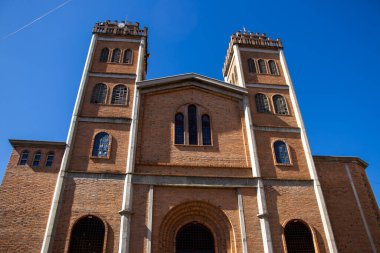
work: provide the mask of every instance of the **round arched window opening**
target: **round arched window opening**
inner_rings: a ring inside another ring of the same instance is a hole
[[[105,232],[105,227],[103,222],[98,218],[94,216],[88,216],[79,220],[73,227],[71,236],[69,253],[80,253],[85,252],[98,253],[102,253],[103,251]]]
[[[178,232],[176,236],[176,253],[215,253],[215,245],[213,236],[210,230],[206,227],[201,224],[197,223],[190,223],[183,226]]]
[[[284,231],[287,251],[289,253],[313,253],[315,252],[312,233],[308,226],[302,222],[298,220],[292,220],[286,224]]]

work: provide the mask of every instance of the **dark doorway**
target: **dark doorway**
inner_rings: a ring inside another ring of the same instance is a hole
[[[306,225],[302,222],[297,220],[293,220],[293,221],[288,222],[286,226],[285,227],[285,236],[287,251],[289,253],[314,253],[315,251],[313,241],[312,234],[308,226]]]
[[[198,223],[191,223],[182,227],[177,234],[176,239],[176,253],[215,253],[214,246],[214,239],[212,234],[210,230],[206,227]]]
[[[93,216],[87,216],[87,217],[80,219],[74,226],[72,230],[71,240],[70,245],[69,253],[103,253],[103,247],[105,231],[104,223],[98,218]]]

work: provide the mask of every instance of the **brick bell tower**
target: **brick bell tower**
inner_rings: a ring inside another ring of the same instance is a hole
[[[74,109],[66,143],[68,144],[65,151],[56,186],[42,247],[42,252],[62,252],[73,246],[68,244],[69,236],[68,231],[76,219],[80,219],[83,213],[92,213],[110,220],[110,226],[114,234],[114,252],[127,247],[119,237],[126,238],[129,232],[129,203],[127,198],[131,191],[129,182],[130,177],[117,176],[133,170],[133,159],[127,159],[134,156],[138,98],[136,88],[136,83],[145,79],[147,68],[147,28],[140,29],[139,23],[112,22],[106,21],[95,24],[89,49]]]
[[[263,34],[248,33],[244,31],[231,35],[223,70],[223,74],[225,81],[247,89],[249,94],[244,100],[244,106],[247,132],[253,176],[258,178],[258,204],[260,212],[258,216],[260,220],[265,252],[276,252],[276,242],[282,238],[274,238],[276,227],[273,217],[284,215],[282,210],[295,216],[301,217],[306,210],[298,206],[315,202],[316,210],[307,210],[317,217],[316,222],[322,224],[328,246],[330,252],[337,252],[335,241],[320,184],[309,145],[300,111],[284,55],[281,39],[272,39]],[[266,186],[264,182],[268,180],[276,180],[288,183],[287,187]],[[310,186],[301,190],[300,185],[307,182],[312,182]],[[299,200],[304,197],[305,204]]]

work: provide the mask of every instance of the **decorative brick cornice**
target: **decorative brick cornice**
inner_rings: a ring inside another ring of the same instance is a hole
[[[127,36],[145,36],[145,38],[148,34],[148,29],[149,28],[145,27],[141,30],[137,21],[134,25],[130,22],[126,23],[125,21],[120,22],[116,21],[112,22],[109,20],[105,21],[107,22],[97,22],[94,27],[93,29],[93,33],[96,34],[120,35]]]
[[[358,157],[354,157],[346,156],[348,157],[342,156],[321,156],[313,155],[314,162],[330,162],[349,163],[353,163],[357,164],[361,166],[365,169],[368,165],[366,162]]]
[[[254,48],[267,49],[272,49],[277,50],[283,48],[282,41],[278,38],[274,40],[268,37],[267,37],[265,33],[259,34],[260,33],[253,34],[252,32],[248,34],[246,31],[242,33],[239,31],[236,33],[231,35],[231,37],[228,48],[223,69],[223,76],[226,76],[230,65],[233,54],[233,46],[236,44],[250,47]]]

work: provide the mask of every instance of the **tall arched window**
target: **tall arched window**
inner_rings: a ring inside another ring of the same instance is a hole
[[[251,58],[249,59],[248,60],[248,65],[249,73],[256,73],[256,68],[254,60]]]
[[[120,56],[121,52],[119,48],[117,48],[113,50],[111,62],[115,63],[119,63],[120,61]]]
[[[197,129],[197,110],[195,105],[189,105],[188,108],[188,120],[189,138],[189,144],[192,145],[196,145],[198,144]]]
[[[286,102],[284,97],[280,95],[277,95],[273,96],[273,102],[275,110],[276,113],[279,114],[283,115],[287,115],[289,114]]]
[[[102,62],[106,62],[108,61],[109,53],[109,49],[107,48],[103,48],[101,52],[99,61]]]
[[[175,116],[175,144],[184,144],[184,117],[182,113],[177,113]]]
[[[278,71],[275,63],[273,60],[269,60],[268,62],[270,70],[270,73],[273,75],[278,75]]]
[[[34,167],[38,167],[40,165],[41,157],[41,152],[39,151],[37,151],[34,155],[32,166]]]
[[[93,147],[92,156],[95,157],[108,157],[109,153],[110,141],[110,135],[104,132],[101,132],[96,135],[94,140]]]
[[[27,150],[23,150],[20,156],[20,159],[18,164],[21,165],[26,165],[29,155],[29,151]]]
[[[99,83],[95,85],[93,89],[91,99],[91,103],[100,104],[104,104],[105,102],[107,90],[107,86],[105,84]]]
[[[258,60],[259,70],[261,74],[267,74],[267,70],[266,68],[265,61],[263,59],[259,59],[261,60]]]
[[[206,227],[201,224],[197,223],[189,223],[181,228],[178,232],[176,236],[176,253],[188,253],[192,252],[209,253],[215,253],[215,245],[213,236],[210,230]]]
[[[303,253],[305,252],[310,253],[314,253],[315,251],[312,234],[308,226],[306,225],[302,222],[298,220],[293,220],[289,222],[285,226],[284,230],[284,234],[286,243],[287,252],[290,253]]]
[[[123,63],[130,64],[132,64],[132,50],[130,49],[128,49],[124,51]]]
[[[210,118],[207,114],[203,114],[201,119],[202,121],[202,133],[203,145],[211,145],[211,135],[210,122]]]
[[[98,253],[102,253],[103,249],[105,234],[105,227],[103,222],[98,218],[94,216],[87,216],[87,217],[80,219],[73,227],[71,234],[69,253],[81,253],[85,252]]]
[[[46,160],[45,166],[47,167],[51,167],[53,163],[54,159],[54,152],[52,151],[48,153]]]
[[[258,113],[266,113],[270,112],[270,108],[268,99],[266,95],[259,93],[255,95],[256,108]]]
[[[111,104],[117,104],[122,105],[126,104],[127,100],[127,96],[128,90],[126,86],[122,85],[118,85],[114,87],[112,94]]]
[[[290,164],[290,160],[288,151],[286,143],[282,141],[276,141],[274,144],[274,148],[276,160],[277,165],[278,164]]]

